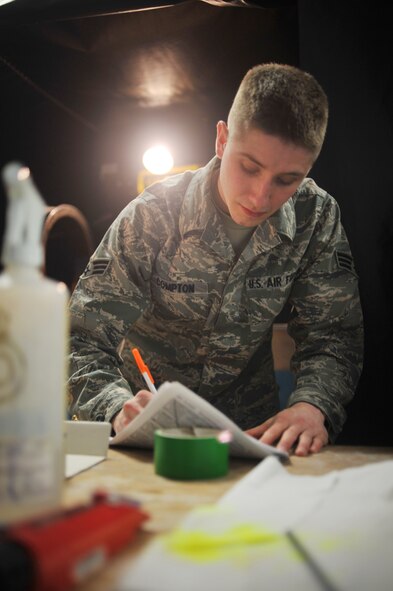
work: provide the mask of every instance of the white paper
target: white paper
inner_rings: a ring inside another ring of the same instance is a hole
[[[303,521],[298,531],[298,536],[302,543],[313,556],[323,570],[331,574],[331,579],[341,591],[393,591],[393,461],[386,461],[362,467],[349,469],[342,472],[334,488],[319,507],[317,512],[308,515]]]
[[[157,393],[151,400],[145,408],[126,428],[111,439],[109,444],[133,447],[152,448],[154,443],[154,433],[156,429],[198,427],[225,430],[231,431],[232,439],[230,446],[230,455],[240,457],[252,457],[261,459],[269,455],[275,455],[282,458],[288,458],[287,454],[278,450],[272,446],[266,445],[242,431],[235,423],[205,400],[178,382],[166,382],[159,388]]]
[[[220,500],[220,505],[233,508],[237,519],[258,523],[281,533],[297,527],[307,515],[317,510],[338,483],[338,472],[332,472],[322,476],[298,476],[288,473],[284,467],[272,456],[262,462],[252,470],[223,496]]]
[[[393,577],[392,543],[393,537],[393,460],[362,467],[332,472],[324,476],[296,476],[288,473],[275,457],[269,457],[263,461],[221,498],[218,504],[210,508],[200,507],[194,510],[186,517],[178,531],[184,534],[198,532],[212,536],[219,534],[230,535],[236,526],[252,526],[276,533],[279,539],[274,542],[230,548],[220,556],[204,562],[181,554],[168,545],[172,535],[162,536],[155,540],[119,581],[117,591],[216,591],[221,588],[227,591],[255,591],[261,589],[280,591],[318,591],[326,589],[289,542],[286,532],[292,531],[300,541],[337,591],[393,591]]]
[[[80,454],[66,454],[65,463],[65,477],[69,478],[81,472],[90,468],[106,459],[106,457],[104,456],[84,455]]]

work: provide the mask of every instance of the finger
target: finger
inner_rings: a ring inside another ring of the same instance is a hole
[[[286,421],[281,420],[276,418],[269,427],[264,433],[261,438],[261,442],[271,445],[275,443],[280,440],[283,434],[291,425]],[[296,436],[297,438],[298,432]]]
[[[122,409],[116,416],[112,421],[112,426],[116,433],[122,430],[137,416],[142,412],[150,400],[152,395],[149,391],[142,390],[133,397],[125,402]]]
[[[247,430],[244,432],[251,436],[256,438],[260,438],[266,430],[270,427],[273,422],[273,419],[269,419],[263,423],[262,424]]]
[[[328,442],[328,438],[315,437],[312,444],[310,449],[311,453],[318,453]]]
[[[314,439],[312,436],[306,433],[302,433],[299,439],[298,445],[296,447],[295,451],[295,455],[298,456],[302,457],[306,456],[310,453]]]
[[[139,403],[135,396],[135,398],[129,400],[124,403],[122,411],[124,418],[128,419],[128,423],[132,420],[139,414],[143,411],[144,406],[141,406],[143,405]]]
[[[143,411],[143,407],[138,404],[133,398],[132,400],[126,401],[122,409],[114,419],[112,422],[113,428],[115,431],[117,433],[124,429],[133,419]]]
[[[292,449],[298,440],[300,434],[300,430],[298,426],[293,425],[289,427],[284,431],[279,439],[276,444],[277,449],[289,453]]]
[[[112,421],[112,425],[115,432],[118,433],[125,428],[125,426],[129,423],[131,419],[128,418],[125,414],[123,408],[116,416]]]
[[[144,407],[149,403],[153,396],[153,395],[150,391],[146,390],[140,390],[135,396],[133,400],[137,403],[142,407]]]

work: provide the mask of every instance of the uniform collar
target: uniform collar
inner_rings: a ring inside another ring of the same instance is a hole
[[[215,156],[206,166],[198,170],[194,175],[192,180],[189,185],[184,198],[179,221],[180,232],[184,240],[187,236],[196,235],[218,254],[223,258],[227,259],[229,254],[235,255],[214,203],[211,184],[215,172],[219,169],[220,160]]]

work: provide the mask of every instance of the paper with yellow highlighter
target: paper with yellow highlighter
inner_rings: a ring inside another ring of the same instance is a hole
[[[267,445],[248,435],[243,431],[231,420],[208,402],[178,382],[164,382],[158,390],[141,414],[136,417],[125,429],[110,439],[110,445],[118,445],[132,447],[153,448],[154,440],[154,432],[158,429],[197,427],[204,428],[225,430],[230,432],[231,436],[230,447],[230,455],[238,457],[247,457],[261,459],[270,455],[274,455],[282,459],[286,459],[288,455],[272,446]]]
[[[124,573],[118,583],[115,591],[260,591],[392,591],[393,567],[391,544],[393,537],[393,460],[334,472],[321,476],[294,476],[274,457],[268,457],[245,476],[214,505],[198,507],[191,511],[178,528],[156,539]],[[296,538],[303,548],[300,553],[290,538]]]

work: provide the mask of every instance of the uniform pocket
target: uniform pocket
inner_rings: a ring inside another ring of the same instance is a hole
[[[291,289],[294,274],[287,274],[285,275],[264,276],[260,275],[251,275],[246,278],[246,288],[248,303],[249,319],[251,330],[258,331],[263,331],[269,325],[270,325],[283,309],[288,299]]]
[[[174,276],[153,275],[151,285],[152,296],[155,315],[165,320],[191,321],[196,320],[206,320],[209,314],[210,306],[209,290],[207,282],[201,279],[195,279],[177,274]]]

